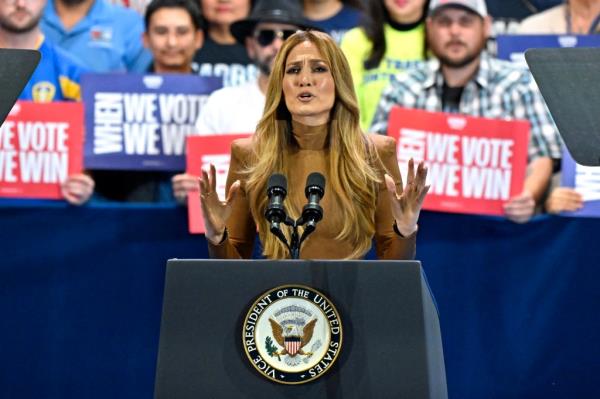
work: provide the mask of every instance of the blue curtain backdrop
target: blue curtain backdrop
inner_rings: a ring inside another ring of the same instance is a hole
[[[170,258],[205,258],[207,254],[204,237],[188,235],[186,210],[169,206],[103,206],[75,208],[59,202],[3,202],[0,207],[0,309],[3,321],[0,330],[0,398],[152,398],[166,260]],[[422,214],[418,239],[418,257],[422,262],[439,308],[450,398],[549,398],[600,397],[597,379],[600,372],[600,324],[598,315],[600,271],[599,219],[541,217],[523,226],[499,218],[431,213]]]

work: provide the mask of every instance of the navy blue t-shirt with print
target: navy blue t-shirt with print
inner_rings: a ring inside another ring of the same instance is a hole
[[[219,44],[212,40],[209,35],[205,35],[205,41],[202,47],[196,53],[194,57],[194,62],[198,64],[198,74],[201,76],[223,78],[223,87],[237,86],[247,82],[256,80],[258,75],[258,69],[248,55],[245,46],[238,44],[225,45]]]
[[[340,43],[343,35],[346,31],[356,27],[360,24],[362,15],[361,11],[353,7],[346,5],[344,5],[342,9],[335,15],[327,19],[321,20],[309,20],[312,24],[326,32],[335,39],[336,43]]]

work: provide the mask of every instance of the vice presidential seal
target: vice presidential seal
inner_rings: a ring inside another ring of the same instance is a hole
[[[253,303],[244,320],[242,335],[243,346],[250,362],[262,375],[273,381],[284,384],[302,384],[318,378],[331,368],[340,353],[342,342],[342,324],[337,310],[331,301],[318,291],[306,286],[298,285],[287,285],[272,289],[262,295]]]

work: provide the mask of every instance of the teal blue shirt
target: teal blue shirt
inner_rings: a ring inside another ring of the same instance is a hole
[[[151,61],[151,54],[142,46],[143,21],[140,15],[134,11],[117,5],[112,5],[106,0],[95,0],[87,15],[70,30],[66,30],[57,14],[54,5],[54,0],[49,0],[45,9],[41,22],[41,28],[49,41],[70,53],[82,61],[87,69],[94,72],[113,72],[126,71],[141,72],[145,71]]]

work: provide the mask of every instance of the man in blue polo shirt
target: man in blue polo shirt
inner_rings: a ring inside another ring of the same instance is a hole
[[[44,13],[41,23],[42,30],[50,41],[79,58],[90,71],[99,72],[125,71],[144,72],[148,66],[151,58],[149,52],[142,46],[142,34],[144,30],[141,16],[134,11],[117,5],[112,5],[106,0],[49,0]]]

